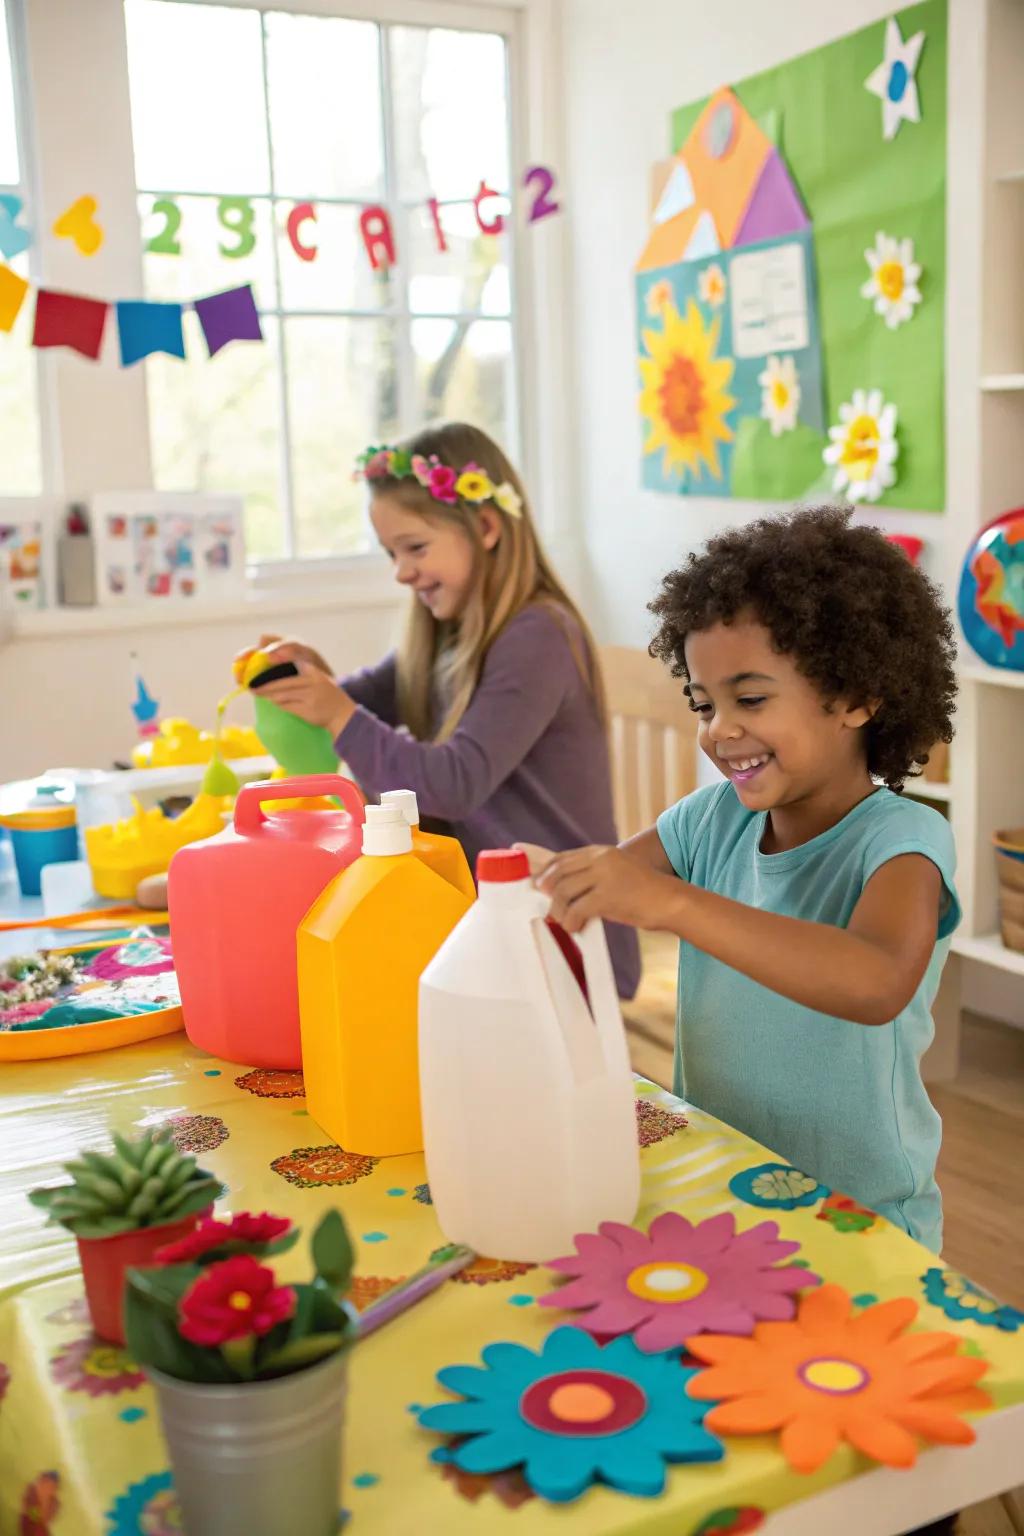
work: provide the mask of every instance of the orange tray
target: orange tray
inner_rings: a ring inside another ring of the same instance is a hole
[[[177,1005],[148,1013],[44,1029],[20,1031],[0,1031],[0,1062],[48,1059],[85,1054],[128,1045],[182,1030],[184,1025],[182,1007]],[[93,942],[48,951],[52,953],[70,953],[116,946],[124,942],[123,936],[100,944]]]

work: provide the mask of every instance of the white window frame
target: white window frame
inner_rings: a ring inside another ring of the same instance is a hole
[[[22,197],[21,223],[34,231],[40,206],[34,150],[34,136],[26,74],[25,18],[23,0],[6,0],[7,33],[12,75],[15,135],[20,179],[17,184],[0,183],[0,193]],[[53,455],[50,449],[53,413],[49,411],[45,352],[32,348],[34,362],[33,373],[39,431],[40,479],[39,494],[44,495],[53,490],[52,477]],[[39,241],[34,239],[28,250],[28,279],[34,288],[39,283],[41,267]]]
[[[548,548],[571,587],[582,575],[573,509],[568,292],[565,276],[568,246],[558,0],[302,0],[181,0],[391,23],[502,32],[506,36],[510,74],[510,164],[515,178],[531,163],[548,164],[557,175],[562,214],[525,230],[521,204],[510,219],[514,333],[512,395],[519,404],[519,458]],[[39,235],[33,280],[110,297],[142,296],[142,242],[131,140],[123,0],[76,0],[70,14],[51,0],[13,0],[25,17],[29,138],[39,148],[35,168],[44,197],[33,200]],[[88,363],[60,349],[41,360],[44,488],[72,498],[100,490],[153,488],[144,369],[121,370],[109,344],[101,363]],[[250,568],[253,593],[315,586],[366,593],[366,581],[390,581],[379,555],[360,554],[267,562]],[[90,176],[108,227],[104,248],[86,265],[48,230],[67,203],[85,189]],[[103,164],[97,163],[89,138],[105,147]],[[75,122],[89,122],[92,136],[76,135]]]

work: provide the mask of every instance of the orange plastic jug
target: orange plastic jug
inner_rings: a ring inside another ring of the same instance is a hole
[[[298,965],[302,1044],[307,1107],[312,1118],[346,1150],[364,1155],[385,1156],[417,1152],[423,1147],[418,1064],[418,987],[421,972],[471,904],[472,898],[429,868],[413,851],[412,831],[397,805],[366,806],[362,856],[328,886],[303,920],[298,931]]]
[[[299,1069],[301,1061],[295,933],[306,912],[328,884],[360,854],[364,801],[355,784],[337,775],[317,775],[245,785],[236,800],[233,823],[215,837],[180,849],[171,862],[168,884],[168,907],[186,1032],[194,1044],[229,1061],[265,1068]],[[320,794],[339,798],[345,810],[263,810],[265,803]]]
[[[471,903],[476,897],[476,886],[461,844],[454,836],[425,832],[421,829],[417,795],[413,790],[399,789],[382,793],[379,800],[382,805],[397,805],[411,828],[413,851],[420,860],[467,896]]]

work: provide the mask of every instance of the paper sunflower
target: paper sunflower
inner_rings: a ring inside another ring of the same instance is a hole
[[[694,1225],[674,1211],[656,1217],[646,1235],[631,1227],[608,1221],[600,1225],[599,1234],[580,1234],[576,1239],[577,1254],[552,1261],[548,1267],[573,1277],[569,1284],[538,1299],[541,1306],[585,1310],[578,1324],[596,1335],[631,1333],[639,1349],[652,1352],[681,1347],[688,1336],[702,1332],[750,1333],[756,1321],[792,1319],[796,1311],[795,1292],[819,1283],[819,1277],[803,1268],[775,1265],[799,1250],[799,1242],[780,1241],[777,1223],[767,1221],[737,1236],[734,1217],[726,1212]]]
[[[865,501],[874,502],[896,482],[895,462],[898,455],[896,436],[896,405],[884,403],[881,391],[876,389],[871,391],[855,390],[851,401],[839,407],[840,424],[829,429],[830,444],[823,452],[824,464],[836,467],[832,490],[845,493],[851,502]]]
[[[757,376],[762,392],[761,416],[769,422],[773,438],[796,428],[801,395],[801,388],[794,359],[791,355],[783,358],[773,355],[768,358],[765,369]]]
[[[988,1368],[984,1361],[957,1354],[958,1339],[948,1333],[906,1333],[919,1312],[916,1301],[901,1298],[872,1305],[854,1314],[853,1302],[841,1286],[827,1285],[801,1299],[796,1322],[760,1324],[751,1339],[704,1335],[687,1341],[691,1353],[712,1366],[689,1382],[688,1394],[701,1401],[716,1400],[707,1420],[710,1429],[728,1434],[757,1434],[781,1429],[780,1449],[794,1470],[810,1473],[826,1462],[844,1440],[871,1459],[896,1467],[912,1467],[917,1455],[917,1436],[941,1444],[970,1444],[975,1433],[959,1414],[992,1406],[988,1394],[973,1385]]]
[[[884,318],[887,328],[894,329],[912,317],[915,306],[921,302],[922,295],[918,283],[923,268],[914,259],[914,248],[912,239],[899,240],[878,231],[875,246],[863,252],[872,275],[861,289],[862,297],[874,300],[874,312]]]
[[[720,331],[720,318],[706,329],[698,306],[690,299],[684,320],[670,301],[662,309],[663,329],[645,329],[642,338],[647,355],[639,360],[643,388],[638,408],[651,427],[643,448],[646,455],[663,448],[665,473],[681,470],[699,476],[705,467],[716,480],[721,478],[718,443],[732,441],[734,434],[723,418],[737,403],[726,391],[734,371],[732,359],[716,357]]]
[[[558,1503],[576,1498],[597,1479],[630,1494],[653,1497],[664,1491],[666,1462],[708,1462],[722,1459],[722,1445],[702,1427],[705,1409],[686,1396],[685,1385],[696,1373],[680,1366],[677,1355],[643,1356],[629,1338],[620,1338],[602,1347],[581,1330],[566,1327],[551,1332],[538,1353],[516,1343],[492,1343],[481,1352],[485,1367],[451,1366],[437,1373],[441,1384],[464,1395],[465,1401],[432,1406],[420,1412],[421,1425],[448,1434],[472,1436],[453,1450],[442,1449],[441,1455],[469,1473],[488,1474],[521,1465],[527,1481],[540,1496]]]

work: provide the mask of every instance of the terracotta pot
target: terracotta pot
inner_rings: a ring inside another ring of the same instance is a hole
[[[76,1238],[93,1330],[100,1339],[120,1345],[125,1343],[122,1309],[126,1270],[132,1267],[144,1267],[152,1263],[155,1252],[160,1248],[183,1237],[193,1230],[200,1218],[212,1214],[212,1205],[204,1210],[171,1223],[137,1229],[103,1238]]]
[[[287,1532],[310,1536],[335,1536],[340,1506],[342,1436],[348,1365],[347,1348],[310,1367],[273,1380],[225,1385],[184,1382],[150,1368],[145,1372],[154,1385],[180,1506],[184,1536],[281,1536]]]

